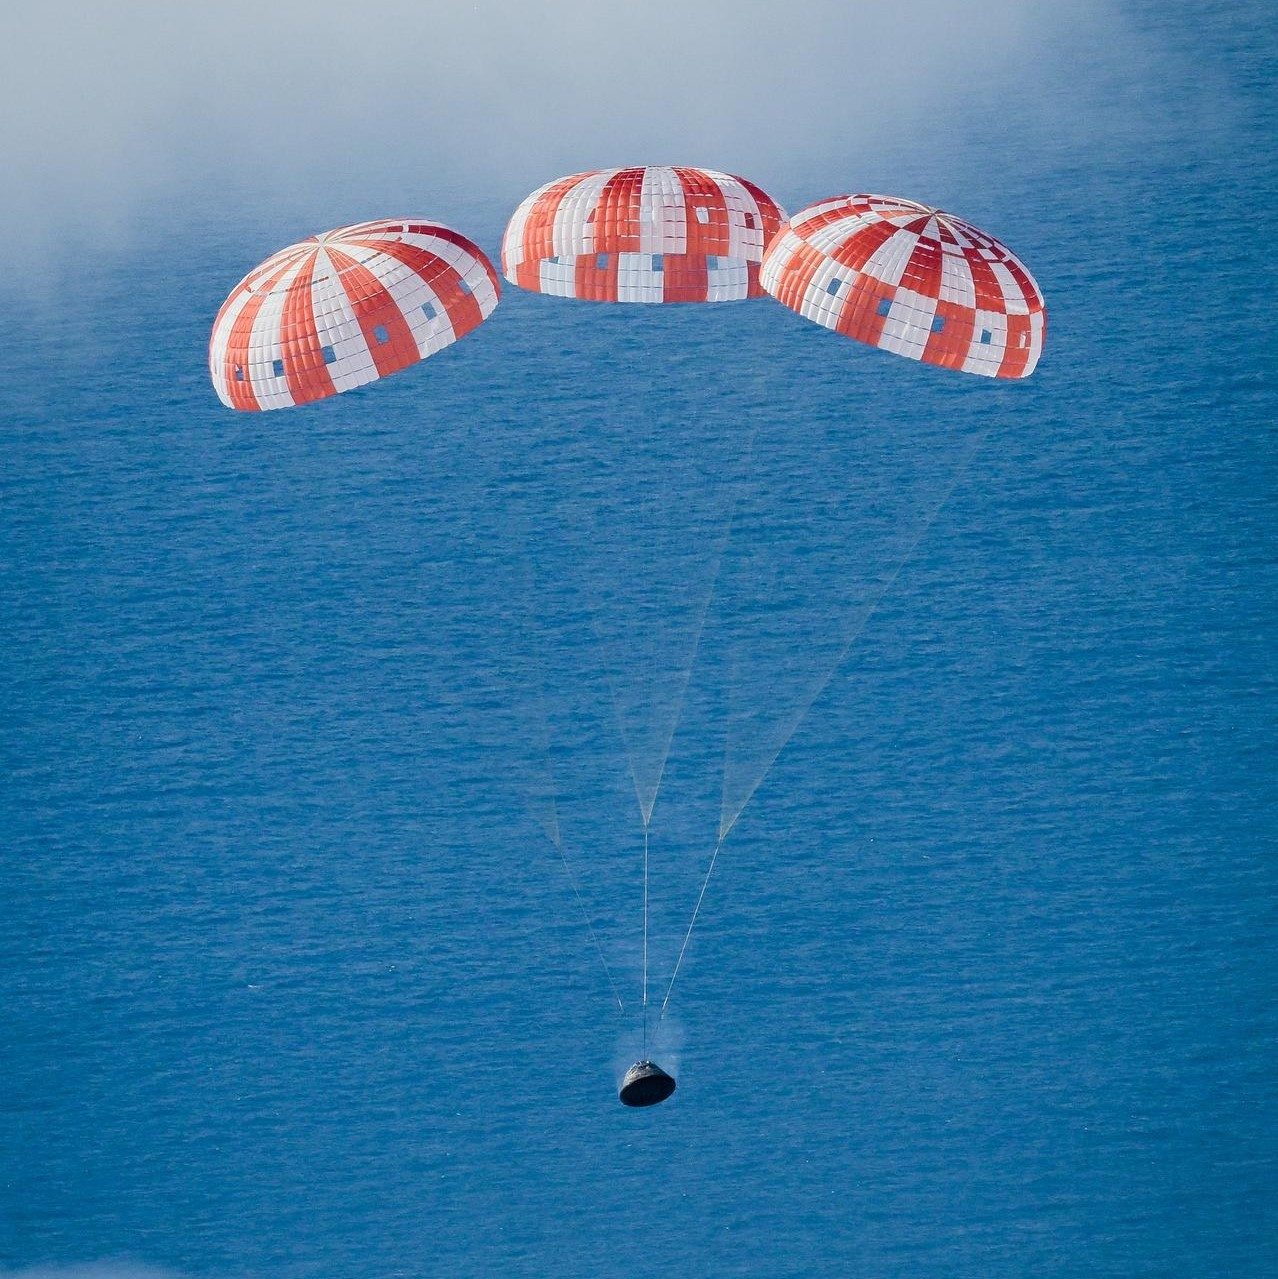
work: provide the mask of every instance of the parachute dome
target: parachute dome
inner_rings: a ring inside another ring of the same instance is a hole
[[[764,289],[799,314],[838,333],[915,360],[989,377],[1024,378],[1034,370],[1043,348],[1046,316],[1043,296],[1026,266],[997,239],[943,211],[897,197],[858,194],[835,197],[806,207],[791,218],[789,226],[768,245],[760,277]]]
[[[209,368],[215,391],[226,406],[243,410],[265,410],[304,404],[358,387],[425,359],[475,329],[497,306],[501,287],[491,263],[469,239],[445,226],[420,219],[372,221],[344,227],[302,241],[276,253],[239,282],[219,311],[210,339]]]
[[[688,302],[729,301],[762,296],[757,276],[765,247],[784,220],[784,211],[761,188],[742,178],[706,169],[656,166],[600,170],[576,174],[552,181],[525,198],[512,216],[503,239],[502,270],[507,279],[524,289],[562,297],[611,302]]]

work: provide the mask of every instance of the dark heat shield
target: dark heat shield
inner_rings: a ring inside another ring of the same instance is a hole
[[[651,1061],[639,1061],[627,1071],[620,1088],[620,1099],[623,1104],[632,1107],[643,1107],[658,1104],[672,1095],[676,1088],[676,1083],[673,1077]]]

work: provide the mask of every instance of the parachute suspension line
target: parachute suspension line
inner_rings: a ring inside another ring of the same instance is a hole
[[[650,892],[649,838],[652,814],[662,781],[674,735],[681,721],[683,709],[726,552],[729,545],[740,499],[740,484],[733,488],[727,520],[717,546],[713,568],[705,596],[702,602],[688,662],[681,681],[675,715],[665,742],[651,799],[645,801],[611,670],[605,661],[604,672],[620,737],[625,750],[643,825],[643,928],[642,995],[643,1051],[646,1058],[649,1020],[648,976],[649,971]],[[741,455],[748,467],[759,428],[757,421],[751,429],[745,449]],[[592,617],[592,628],[601,646],[607,647],[596,617]],[[663,1019],[670,992],[668,988],[658,1021]],[[686,935],[679,956],[680,964],[688,942]],[[700,892],[703,898],[709,875]]]
[[[546,766],[546,779],[549,785],[549,820],[534,813],[541,830],[558,854],[583,922],[586,927],[619,1012],[624,1014],[625,1008],[609,966],[562,839],[557,809],[555,772],[551,752],[551,731],[545,704],[547,680],[545,654],[534,638],[532,649],[536,671],[536,684],[541,695],[538,701],[538,738]],[[531,557],[525,554],[523,561],[526,590],[533,595],[536,590],[536,572]]]
[[[582,917],[590,936],[619,1011],[624,1014],[624,1006],[597,934],[580,892],[576,876],[573,871],[561,840],[552,838],[552,843],[559,855]]]
[[[726,804],[728,778],[725,764],[724,785],[724,802],[719,831],[720,844],[726,838],[808,713],[832,680],[884,597],[892,587],[956,489],[985,442],[992,428],[988,427],[979,434],[958,466],[950,483],[938,501],[934,504],[923,525],[908,546],[888,578],[872,597],[858,624],[842,646],[830,668],[793,717],[786,733],[741,801],[729,817]]]
[[[707,592],[701,608],[688,665],[682,682],[675,716],[666,743],[651,804],[645,807],[640,796],[640,806],[644,824],[644,908],[643,931],[643,1056],[647,1058],[648,1023],[649,899],[649,825],[675,733],[681,721],[683,708],[726,552],[730,542],[741,494],[739,484],[733,490],[727,521],[716,551],[714,566]],[[659,1013],[658,1027],[663,1020],[668,1002],[722,842],[722,837],[715,849]],[[751,429],[743,455],[748,468],[759,428],[757,420]]]
[[[642,995],[643,1017],[643,1053],[645,1060],[647,1055],[648,1011],[648,967],[649,945],[649,829],[646,821],[644,827],[643,884],[643,984]]]
[[[687,667],[683,675],[677,704],[670,731],[667,737],[651,802],[645,807],[640,799],[646,829],[651,818],[674,737],[681,722],[683,709],[709,614],[714,598],[725,552],[730,541],[740,495],[738,490],[734,494],[723,534],[720,539],[708,588],[702,603]],[[745,453],[747,460],[751,455],[757,425],[752,432]]]
[[[721,836],[716,844],[705,875],[688,927],[684,936],[672,974],[658,1016],[658,1028],[664,1018],[669,1000],[694,928],[720,851],[725,837]]]
[[[700,607],[697,625],[687,663],[682,675],[676,708],[664,745],[651,798],[645,800],[612,673],[605,661],[604,670],[619,734],[625,751],[645,832],[650,824],[674,737],[681,722],[684,705],[715,593],[724,558],[730,541],[741,496],[740,483],[733,485],[727,519],[716,549],[713,567],[706,593]],[[749,469],[759,428],[757,420],[752,426],[744,449],[739,456],[742,460],[742,476]],[[592,628],[601,647],[606,649],[607,643],[599,627],[600,602],[597,596],[593,599]],[[733,484],[730,478],[725,484]]]
[[[741,496],[741,484],[734,486],[727,520],[717,549],[712,576],[701,611],[689,665],[683,681],[677,712],[666,747],[667,756],[681,717],[687,690],[727,549],[730,543]],[[658,1015],[657,1026],[661,1025],[721,847],[725,836],[721,834],[713,852]],[[645,815],[644,990],[644,1056],[647,1052],[648,880],[648,822],[652,813],[650,808]],[[752,426],[742,457],[745,461],[743,470],[748,469],[753,457],[753,451],[759,428],[758,419]],[[664,757],[658,786],[666,764]]]
[[[625,723],[612,674],[605,660],[603,666],[604,674],[608,686],[615,719],[626,757],[641,814],[644,815],[644,805],[637,771],[635,765],[635,759],[625,727]],[[596,620],[592,619],[592,628],[601,647],[606,649],[606,643]]]
[[[718,839],[711,858],[660,1009],[657,1025],[661,1025],[720,852],[726,839],[755,792],[802,721],[830,682],[881,600],[895,582],[955,490],[990,433],[988,428],[979,434],[957,469],[955,475],[887,580],[875,595],[857,627],[842,647],[830,670],[800,709],[784,739],[773,753],[761,774],[730,818],[725,814],[721,820]]]

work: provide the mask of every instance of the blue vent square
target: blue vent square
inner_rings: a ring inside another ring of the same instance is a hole
[[[458,281],[458,287],[464,294],[471,295],[473,292],[472,288],[465,278],[459,276]]]
[[[713,271],[718,269],[719,265],[719,260],[717,256],[713,255],[708,255],[706,261],[708,271]]]
[[[325,345],[321,347],[321,351],[325,364],[331,364],[335,362],[336,358],[334,348],[330,345]]]
[[[936,333],[943,331],[945,323],[945,320],[943,316],[938,315],[933,318],[931,325],[931,332]]]
[[[437,314],[436,309],[433,303],[428,301],[422,304],[421,309],[423,313],[428,320],[434,320]]]
[[[660,254],[652,254],[652,271],[656,273],[664,272],[664,255]]]
[[[842,283],[843,282],[836,278],[831,280],[827,287],[827,293],[831,295],[837,295]]]
[[[890,298],[881,298],[876,309],[877,315],[884,317],[888,316],[890,312],[892,303]]]
[[[596,269],[602,270],[607,269],[609,260],[609,254],[605,252],[596,254]]]
[[[389,340],[389,333],[387,329],[384,325],[376,325],[373,330],[374,337],[378,344],[386,344]]]
[[[245,379],[243,367],[237,364],[234,368],[234,380],[242,383]]]
[[[284,376],[284,364],[282,359],[275,359],[273,362],[273,370],[274,376],[278,378]]]
[[[991,331],[987,329],[982,329],[979,340],[981,344],[987,345],[991,343],[992,337]]]

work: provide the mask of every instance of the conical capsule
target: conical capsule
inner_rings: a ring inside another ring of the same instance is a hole
[[[644,1107],[658,1104],[672,1095],[676,1088],[676,1083],[673,1077],[652,1061],[645,1060],[636,1063],[628,1070],[622,1082],[619,1094],[622,1104],[632,1107]]]

